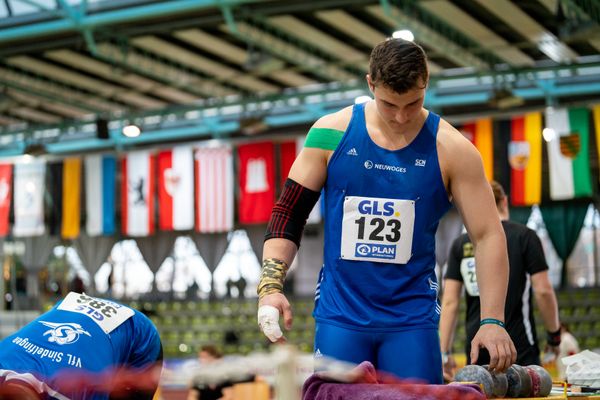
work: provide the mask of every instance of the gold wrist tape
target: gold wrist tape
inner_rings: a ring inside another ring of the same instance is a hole
[[[283,293],[283,285],[288,268],[288,265],[283,261],[274,258],[270,258],[263,260],[261,276],[257,288],[257,292],[259,299],[269,294],[278,293]]]

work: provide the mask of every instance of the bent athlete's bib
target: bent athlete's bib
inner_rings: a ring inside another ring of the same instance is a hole
[[[128,319],[134,315],[133,309],[123,306],[120,304],[104,299],[100,299],[73,292],[70,292],[58,307],[59,310],[70,311],[88,316],[93,321],[107,334],[111,332]]]

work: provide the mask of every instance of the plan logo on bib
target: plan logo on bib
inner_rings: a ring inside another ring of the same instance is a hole
[[[80,334],[84,334],[91,337],[90,333],[84,330],[80,324],[74,323],[54,323],[43,321],[38,321],[42,324],[52,329],[50,329],[43,333],[44,336],[49,335],[48,341],[52,343],[56,343],[62,345],[75,343],[79,338]]]
[[[364,257],[386,259],[394,259],[396,256],[396,245],[373,244],[371,243],[356,243],[355,257]]]

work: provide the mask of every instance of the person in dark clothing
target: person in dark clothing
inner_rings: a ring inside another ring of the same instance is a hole
[[[506,328],[517,349],[517,365],[540,365],[540,356],[532,303],[532,291],[536,299],[547,333],[547,343],[546,352],[558,353],[560,342],[560,327],[556,297],[548,276],[548,270],[541,243],[536,233],[525,225],[510,221],[507,198],[501,185],[493,181],[491,184],[499,213],[506,236],[510,269],[508,291],[505,306],[505,321]],[[440,323],[440,333],[441,347],[444,357],[444,376],[448,381],[452,378],[455,365],[451,352],[462,288],[466,289],[467,308],[466,313],[466,345],[467,363],[470,363],[471,342],[480,325],[480,306],[479,289],[475,273],[474,247],[466,233],[454,241],[450,251],[444,282],[444,290]],[[480,365],[488,364],[490,360],[489,354],[482,350],[476,363]]]

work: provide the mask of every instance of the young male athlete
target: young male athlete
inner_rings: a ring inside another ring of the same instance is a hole
[[[157,387],[162,363],[162,347],[158,332],[152,322],[138,311],[111,301],[72,292],[50,310],[0,342],[0,399],[17,399],[96,400],[114,398],[151,400]]]
[[[517,365],[541,365],[532,298],[535,296],[547,332],[545,352],[558,355],[561,338],[561,333],[556,295],[548,277],[548,268],[541,243],[536,233],[526,226],[509,220],[508,199],[501,185],[495,181],[491,183],[497,208],[506,237],[510,269],[507,299],[505,307],[506,328],[517,349]],[[440,328],[441,349],[444,354],[444,375],[447,380],[452,380],[455,362],[451,352],[462,289],[465,286],[467,307],[465,324],[467,336],[466,347],[467,361],[470,362],[471,341],[476,334],[479,324],[479,289],[475,273],[475,261],[473,257],[473,245],[465,233],[455,240],[451,248],[448,260],[448,268],[445,275]],[[480,365],[488,364],[489,357],[483,350],[476,361]]]
[[[486,347],[491,355],[491,367],[504,371],[515,359],[515,349],[503,325],[508,269],[505,239],[478,151],[460,133],[437,115],[423,108],[428,76],[426,55],[421,47],[409,41],[390,39],[377,45],[371,52],[369,74],[365,77],[375,99],[320,118],[309,131],[304,148],[293,164],[280,199],[274,208],[264,244],[262,277],[258,287],[259,301],[258,320],[264,332],[273,342],[282,338],[277,319],[282,313],[287,330],[291,328],[292,315],[289,303],[281,291],[285,273],[295,256],[306,218],[324,187],[325,217],[324,263],[317,286],[314,316],[316,321],[315,354],[357,363],[369,359],[378,369],[408,378],[418,378],[433,383],[442,383],[442,365],[438,334],[439,308],[435,270],[435,234],[439,220],[454,202],[461,213],[476,247],[477,272],[482,294],[481,327],[473,341],[473,359],[477,359],[479,348]]]

